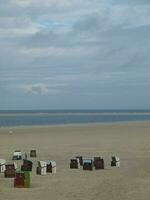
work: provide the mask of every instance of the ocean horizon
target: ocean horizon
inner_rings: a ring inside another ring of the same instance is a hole
[[[132,109],[124,110],[126,109],[114,110],[96,110],[92,109],[84,110],[77,109],[79,110],[71,110],[67,109],[69,110],[0,110],[0,127],[15,126],[22,126],[43,125],[56,125],[71,124],[92,123],[111,123],[120,122],[141,121],[149,121],[150,119],[150,110],[138,109]]]
[[[3,114],[30,114],[43,113],[47,114],[68,113],[132,113],[130,114],[135,113],[150,113],[150,109],[32,109],[34,110],[30,109],[27,110],[23,109],[24,110],[19,109],[17,110],[0,110],[0,115]]]

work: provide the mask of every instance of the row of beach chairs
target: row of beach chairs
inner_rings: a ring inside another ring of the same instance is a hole
[[[31,160],[27,160],[27,155],[25,152],[25,156],[23,156],[23,155],[20,150],[15,150],[12,157],[12,161],[7,162],[6,160],[2,159],[0,159],[0,173],[4,173],[4,177],[7,178],[14,178],[14,187],[23,188],[29,188],[31,185],[30,172],[32,171],[33,163]],[[54,161],[48,160],[46,161],[38,161],[38,165],[36,169],[36,173],[39,175],[45,175],[48,173],[56,173],[56,162]],[[17,163],[13,160],[23,160],[21,165],[20,170],[17,166]],[[30,153],[30,157],[36,157],[36,150],[31,150]],[[24,157],[24,159],[22,158]]]
[[[79,169],[82,165],[83,170],[91,170],[89,171],[93,170],[93,166],[96,170],[100,169],[104,169],[105,165],[104,163],[104,159],[101,157],[94,157],[94,159],[83,159],[83,157],[81,156],[76,156],[76,157],[70,160],[70,168],[73,169]],[[120,167],[120,161],[119,157],[115,156],[112,156],[111,159],[111,166],[114,167]]]
[[[27,155],[25,152],[24,157],[20,150],[16,150],[13,154],[12,159],[13,161],[9,162],[5,162],[7,161],[3,159],[0,159],[0,173],[4,173],[4,177],[7,178],[14,178],[14,187],[23,188],[28,188],[31,186],[31,182],[30,173],[32,171],[33,163],[32,161],[27,159]],[[76,156],[75,158],[71,159],[70,160],[70,168],[73,169],[78,169],[82,167],[84,169],[82,170],[87,170],[92,171],[94,167],[96,169],[94,170],[103,169],[105,168],[105,163],[103,158],[101,157],[95,157],[92,159],[85,159],[84,160],[82,156]],[[45,175],[48,173],[56,173],[56,162],[51,160],[47,160],[45,161],[37,161],[36,174],[39,175]],[[115,156],[111,156],[111,166],[114,167],[120,167],[120,161],[119,157]],[[36,150],[31,150],[30,153],[30,157],[37,157]],[[18,168],[16,163],[14,160],[22,160],[22,163],[20,169]]]
[[[36,170],[36,173],[40,175],[46,175],[47,173],[51,173],[55,174],[56,172],[56,162],[51,160],[46,160],[48,161],[38,161],[38,166]]]
[[[22,160],[23,158],[22,152],[19,150],[15,150],[13,154],[12,160]],[[30,157],[37,157],[36,150],[30,150]],[[27,158],[27,154],[25,152],[24,156],[26,160]]]

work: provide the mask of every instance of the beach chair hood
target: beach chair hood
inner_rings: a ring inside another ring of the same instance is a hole
[[[5,166],[6,160],[2,159],[0,159],[0,173],[5,171],[6,167]]]
[[[16,151],[12,154],[15,156],[22,156],[22,155],[21,151]]]
[[[48,164],[44,161],[39,161],[40,166],[42,167],[46,167],[47,165]]]

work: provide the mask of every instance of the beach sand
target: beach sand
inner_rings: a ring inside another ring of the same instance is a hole
[[[19,189],[13,187],[13,179],[9,178],[4,178],[4,174],[0,174],[0,200],[4,199],[7,200],[41,200],[45,199],[62,200],[134,200],[150,200],[150,122],[132,122],[128,123],[105,124],[75,125],[49,126],[1,128],[0,129],[0,158],[11,160],[13,151],[19,149],[23,152],[27,152],[28,156],[31,149],[37,149],[37,158],[32,158],[33,164],[33,170],[31,174],[31,188],[27,189]],[[85,158],[92,158],[95,156],[103,156],[105,160],[105,170],[84,171],[81,169],[74,170],[69,168],[70,159],[77,155],[81,155]],[[36,175],[37,160],[46,160],[48,159],[57,161],[57,174],[48,174],[45,176]],[[120,168],[110,168],[110,162],[112,154],[115,154],[120,157],[121,164]],[[13,133],[8,132],[12,129]],[[18,165],[22,164],[19,160]]]

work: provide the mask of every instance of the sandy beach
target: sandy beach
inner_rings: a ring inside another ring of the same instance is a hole
[[[10,161],[14,150],[19,149],[23,152],[27,152],[28,156],[31,149],[37,149],[37,158],[32,158],[33,164],[33,170],[31,174],[31,188],[27,189],[19,189],[13,187],[13,179],[9,178],[4,178],[4,174],[0,174],[0,199],[11,200],[16,200],[20,199],[25,200],[40,200],[44,199],[63,200],[128,200],[149,200],[150,196],[150,122],[132,122],[128,123],[105,124],[75,125],[45,126],[26,127],[0,128],[0,157]],[[69,169],[69,165],[70,159],[77,155],[81,155],[85,158],[92,158],[95,156],[103,156],[105,161],[105,170],[84,171],[82,169],[73,170]],[[36,175],[37,160],[48,160],[46,159],[55,160],[57,164],[57,174],[48,174],[45,176]],[[120,157],[121,164],[120,168],[111,168],[110,163],[111,157],[114,153]],[[18,161],[18,165],[20,165],[22,161]],[[14,133],[9,133],[11,129]]]

